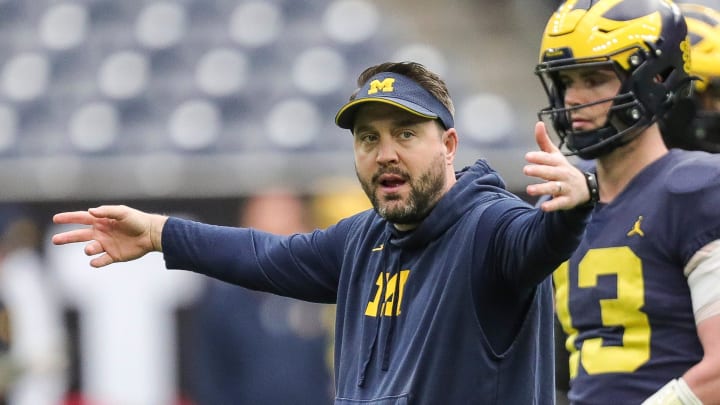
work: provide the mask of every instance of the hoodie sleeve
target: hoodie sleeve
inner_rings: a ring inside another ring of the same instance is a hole
[[[521,288],[532,288],[548,276],[563,262],[569,258],[577,247],[583,235],[588,216],[593,209],[589,207],[580,207],[570,210],[557,211],[546,213],[539,209],[519,204],[510,198],[497,203],[492,209],[499,213],[495,236],[492,242],[495,254],[493,264],[497,276],[511,285],[515,285]]]
[[[244,287],[313,302],[335,303],[341,262],[341,254],[344,249],[345,236],[349,227],[349,220],[324,230],[317,230],[311,233],[280,236],[248,228],[216,226],[170,217],[162,231],[162,245],[166,268],[188,270]]]

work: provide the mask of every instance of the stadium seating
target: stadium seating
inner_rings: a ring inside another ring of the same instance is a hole
[[[4,182],[3,199],[29,200],[46,199],[175,196],[179,197],[243,195],[268,182],[295,183],[301,189],[326,173],[352,176],[351,146],[346,133],[333,125],[332,116],[353,90],[355,77],[366,66],[386,60],[417,59],[444,75],[451,76],[447,55],[431,44],[408,42],[385,29],[397,16],[384,15],[376,3],[362,0],[239,0],[122,0],[42,1],[0,0],[0,181]],[[473,79],[451,75],[464,147],[472,153],[517,146],[509,135],[516,130],[514,112],[502,96],[489,93],[466,94],[464,84]]]

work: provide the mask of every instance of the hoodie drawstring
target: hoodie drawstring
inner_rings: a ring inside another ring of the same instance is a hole
[[[381,327],[382,313],[384,307],[384,303],[378,306],[376,317],[376,325],[375,332],[366,357],[362,364],[361,371],[358,380],[358,386],[361,387],[364,385],[366,374],[368,368],[374,353],[376,344],[378,339],[379,332]],[[381,297],[384,296],[386,290],[384,282],[383,284],[381,293]]]
[[[377,306],[376,313],[375,330],[372,341],[367,351],[367,354],[362,362],[362,364],[358,378],[358,387],[364,386],[365,381],[368,368],[372,359],[377,343],[379,333],[381,326],[385,304],[385,297],[387,289],[388,275],[385,270],[387,267],[387,259],[386,250],[389,246],[390,235],[388,235],[383,246],[385,247],[382,251],[381,268],[380,266],[379,274],[383,276],[384,280],[381,287],[380,300]]]
[[[394,333],[395,325],[397,321],[396,319],[398,315],[398,308],[400,296],[401,272],[399,266],[395,277],[395,288],[393,297],[391,317],[390,318],[390,323],[387,334],[383,356],[382,367],[383,372],[389,370],[389,364],[392,344]]]
[[[390,235],[385,242],[385,247],[382,252],[382,265],[380,273],[383,279],[376,315],[375,332],[362,363],[358,380],[358,386],[362,387],[365,382],[367,372],[378,344],[380,332],[382,328],[382,322],[389,322],[386,334],[382,357],[381,366],[381,371],[387,371],[389,367],[393,341],[394,338],[399,307],[402,272],[400,270],[400,259],[399,257],[396,265],[397,269],[394,273],[390,272],[390,267],[388,264],[388,256]],[[394,278],[395,281],[390,314],[386,317],[386,299],[390,281]],[[382,318],[390,318],[386,321]]]

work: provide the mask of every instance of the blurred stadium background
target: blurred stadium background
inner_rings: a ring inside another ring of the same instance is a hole
[[[532,128],[545,96],[533,72],[543,25],[558,1],[546,0],[72,0],[0,0],[0,229],[4,248],[0,249],[0,350],[9,341],[8,355],[0,357],[0,397],[8,404],[42,405],[59,393],[66,404],[206,404],[195,395],[192,350],[193,322],[210,282],[197,277],[168,275],[158,257],[101,272],[90,270],[78,245],[67,250],[50,246],[47,237],[56,230],[50,223],[52,213],[104,203],[125,203],[145,210],[183,215],[216,224],[239,225],[243,203],[253,196],[278,189],[301,195],[315,226],[325,226],[367,203],[356,187],[349,133],[334,126],[333,116],[355,88],[355,78],[365,67],[385,61],[416,60],[445,77],[456,105],[456,121],[461,140],[458,168],[484,157],[500,172],[510,189],[521,194],[531,180],[521,174],[524,152],[535,148]],[[256,312],[275,323],[268,328],[293,342],[331,344],[331,325],[322,336],[307,331],[307,321],[328,308],[296,307],[285,301],[258,302]],[[17,229],[9,225],[19,218],[32,220],[35,241],[16,246]],[[147,315],[149,305],[161,306],[175,321]],[[35,259],[10,260],[26,247],[34,248]],[[278,324],[296,324],[299,309],[311,314],[300,317],[306,329]]]
[[[201,0],[160,1],[122,0],[40,1],[0,0],[0,178],[3,201],[201,197],[224,197],[250,193],[271,183],[284,183],[311,191],[316,180],[329,174],[354,177],[348,134],[334,127],[332,117],[353,90],[355,78],[364,67],[387,60],[415,59],[444,75],[456,101],[463,165],[483,156],[491,161],[515,190],[528,182],[520,172],[523,153],[533,146],[532,123],[545,95],[532,73],[543,22],[551,8],[540,1],[463,1],[265,0],[255,1]]]

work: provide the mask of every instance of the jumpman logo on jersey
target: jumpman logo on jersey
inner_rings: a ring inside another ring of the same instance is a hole
[[[384,244],[382,244],[377,247],[372,249],[371,251],[374,252],[378,251],[382,251],[384,247]]]
[[[644,237],[644,233],[641,228],[641,222],[643,218],[643,216],[638,216],[638,218],[635,222],[632,228],[627,234],[628,238],[634,235],[640,235],[638,236]]]

